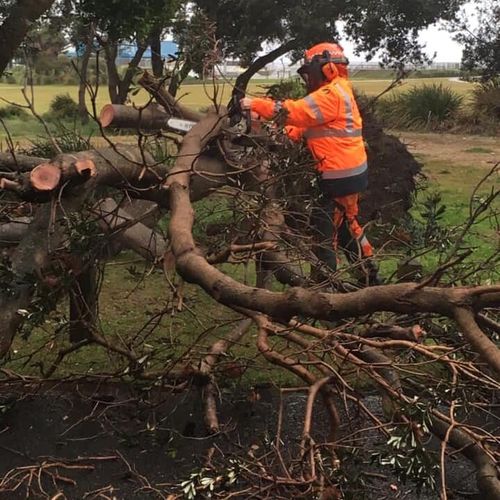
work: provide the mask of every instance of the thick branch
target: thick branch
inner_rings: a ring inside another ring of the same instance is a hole
[[[207,377],[209,381],[203,389],[204,409],[205,423],[209,433],[213,434],[219,432],[219,422],[217,414],[217,395],[218,393],[213,372],[216,364],[221,356],[225,354],[232,345],[240,341],[249,329],[252,324],[252,319],[244,319],[237,324],[233,331],[222,339],[214,343],[209,353],[200,364],[199,372],[202,376]]]
[[[69,292],[70,300],[70,313],[69,336],[71,343],[77,343],[91,339],[96,326],[98,298],[97,273],[97,262],[89,262],[86,267],[76,278]]]
[[[157,80],[149,73],[145,71],[139,80],[138,83],[147,90],[166,111],[172,115],[194,121],[199,121],[203,116],[203,115],[180,104],[164,87],[162,82]]]
[[[265,55],[260,57],[253,61],[247,69],[237,77],[235,84],[235,88],[244,93],[251,78],[259,71],[279,57],[298,47],[298,40],[293,39],[278,47]]]
[[[20,217],[9,220],[10,222],[0,224],[0,247],[15,245],[17,245],[21,239],[25,236],[28,230],[31,218],[27,217]]]
[[[473,462],[476,468],[476,478],[479,491],[484,495],[487,500],[492,500],[500,498],[500,481],[496,464],[494,462],[488,454],[478,443],[474,441],[466,434],[455,426],[449,433],[448,441],[451,446],[462,453],[467,458]],[[448,431],[449,425],[436,417],[432,417],[431,422],[431,431],[443,441]]]
[[[144,108],[135,108],[130,106],[113,104],[107,104],[101,110],[99,119],[101,124],[104,128],[108,127],[125,128],[150,131],[153,130],[159,130],[167,128],[167,121],[172,116],[168,114],[157,104],[151,104]]]
[[[493,341],[488,338],[485,333],[481,331],[474,318],[474,313],[470,310],[463,308],[457,308],[454,315],[456,320],[462,331],[466,339],[488,364],[492,368],[496,371],[497,375],[500,375],[500,351]]]
[[[22,155],[15,153],[13,154],[9,152],[8,153],[0,152],[0,170],[6,170],[16,172],[25,172],[30,171],[37,166],[48,161],[46,158],[32,157],[33,156]]]
[[[160,234],[153,231],[141,222],[137,222],[137,218],[128,214],[129,213],[119,207],[111,197],[100,201],[95,207],[94,211],[102,228],[126,247],[131,249],[147,260],[156,264],[160,264],[167,249],[168,245],[167,241]]]

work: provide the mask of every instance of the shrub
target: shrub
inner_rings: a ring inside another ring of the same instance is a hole
[[[397,128],[414,128],[419,129],[423,128],[432,129],[444,128],[450,124],[460,110],[463,102],[463,97],[451,89],[440,84],[415,86],[407,91],[385,99],[381,100],[376,110],[386,126]]]
[[[472,105],[474,109],[475,113],[500,121],[500,77],[478,85],[473,91]]]
[[[24,120],[29,117],[29,113],[23,108],[19,106],[13,105],[7,105],[7,106],[0,108],[0,118],[5,120],[12,119],[19,119]]]
[[[79,111],[78,105],[69,94],[61,94],[54,97],[54,98],[51,102],[48,114],[48,118],[61,120],[62,119],[74,119],[78,117]]]
[[[89,138],[82,137],[76,129],[68,129],[60,125],[53,135],[54,140],[63,153],[77,152],[87,150],[91,147]],[[22,149],[21,153],[31,156],[35,156],[45,158],[51,158],[55,156],[60,152],[55,148],[51,139],[47,137],[40,137],[30,142],[32,146]]]
[[[282,99],[286,98],[293,99],[297,99],[301,98],[305,96],[307,92],[304,83],[300,79],[296,78],[289,78],[291,79],[283,80],[276,84],[267,87],[267,95],[275,99]]]

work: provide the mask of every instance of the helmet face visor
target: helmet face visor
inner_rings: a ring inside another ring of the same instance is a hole
[[[321,67],[313,61],[311,64],[307,62],[300,67],[297,72],[305,83],[306,84],[306,88],[309,93],[314,91],[318,89],[324,82],[324,77],[321,71]]]
[[[305,83],[306,83],[306,86],[309,82],[309,65],[306,63],[305,62],[297,71],[297,72]]]

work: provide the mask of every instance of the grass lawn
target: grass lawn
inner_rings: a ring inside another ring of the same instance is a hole
[[[213,89],[210,84],[189,84],[181,87],[178,95],[184,104],[196,108],[204,107],[209,105],[213,96]],[[39,113],[45,113],[49,108],[51,100],[58,94],[68,94],[76,100],[78,92],[77,86],[46,85],[34,87],[35,107]],[[468,93],[474,85],[468,83],[452,81],[448,78],[426,78],[424,79],[408,79],[393,92],[397,92],[416,85],[442,83],[461,93]],[[383,91],[389,84],[391,80],[375,79],[364,79],[354,80],[354,86],[359,90],[369,95],[375,95]],[[25,104],[19,85],[0,84],[0,97],[5,100],[20,104]],[[98,92],[96,104],[99,111],[105,103],[109,103],[109,96],[106,86],[101,86]],[[256,80],[249,85],[249,94],[261,94],[270,82]],[[228,102],[232,89],[228,84],[221,84],[219,88],[218,101],[224,103]],[[139,104],[144,104],[148,98],[144,90],[131,98],[132,102]],[[0,102],[0,107],[6,105],[5,102]]]

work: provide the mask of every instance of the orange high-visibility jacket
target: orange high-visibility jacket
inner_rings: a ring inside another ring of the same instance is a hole
[[[342,196],[363,191],[367,188],[367,158],[362,135],[362,120],[348,79],[338,77],[300,100],[275,101],[267,98],[257,98],[252,100],[251,110],[270,120],[281,110],[285,110],[287,132],[291,139],[297,140],[304,137],[317,163],[317,168],[323,180],[332,182],[329,191],[335,196]]]

